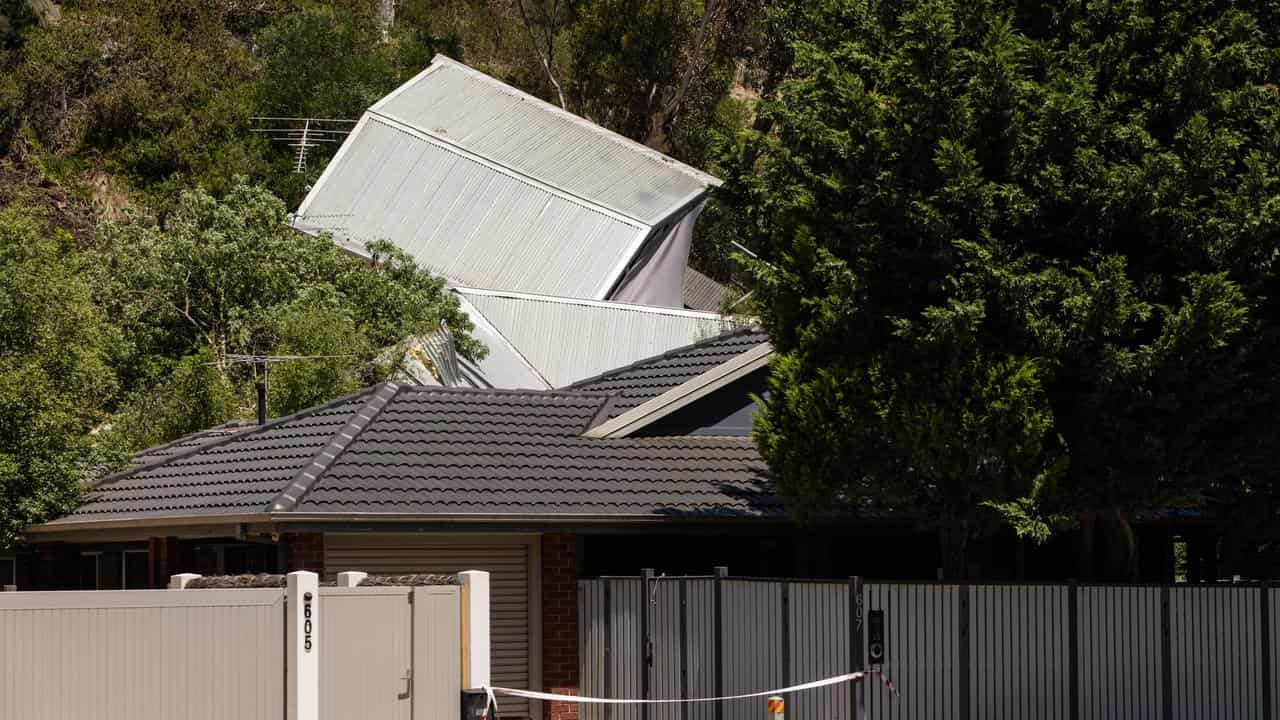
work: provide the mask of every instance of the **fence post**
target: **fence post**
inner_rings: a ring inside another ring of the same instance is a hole
[[[1166,720],[1172,720],[1173,712],[1172,689],[1171,625],[1171,591],[1169,586],[1164,586],[1161,591],[1161,641],[1162,663],[1162,717]]]
[[[1080,687],[1079,670],[1078,609],[1078,586],[1076,580],[1071,579],[1068,586],[1068,615],[1069,667],[1069,680],[1070,696],[1069,700],[1070,720],[1079,720],[1079,703]]]
[[[1260,587],[1260,609],[1261,655],[1260,662],[1262,683],[1262,714],[1263,720],[1270,720],[1274,717],[1273,704],[1271,665],[1272,640],[1271,636],[1272,632],[1270,618],[1270,595],[1271,583],[1263,582]]]
[[[463,641],[462,685],[464,689],[475,689],[489,686],[491,682],[490,675],[490,574],[484,571],[468,570],[458,573],[461,589]]]
[[[652,622],[652,604],[650,596],[650,590],[655,571],[651,568],[643,568],[641,572],[641,644],[640,648],[641,660],[641,697],[646,700],[651,699],[652,691],[653,657]],[[641,720],[651,720],[651,706],[647,703],[641,705]]]
[[[849,607],[850,617],[849,622],[850,632],[849,645],[850,672],[859,672],[865,670],[864,654],[865,640],[863,623],[864,615],[864,598],[863,579],[859,576],[851,576],[849,580]],[[850,683],[851,714],[855,719],[860,720],[865,716],[862,688],[868,682],[864,681]]]
[[[689,699],[688,676],[688,613],[687,582],[684,578],[679,583],[679,627],[680,647],[679,651],[680,665],[680,698]],[[680,703],[680,720],[688,720],[689,703]]]
[[[319,614],[318,577],[316,573],[308,571],[296,571],[288,574],[286,580],[286,700],[288,720],[319,720]]]
[[[959,684],[960,700],[959,717],[963,720],[968,720],[971,716],[971,684],[970,651],[971,635],[969,607],[970,603],[970,587],[969,583],[962,581],[958,589],[959,605],[959,615],[958,619],[959,631]]]
[[[339,587],[353,588],[359,586],[362,581],[367,577],[367,573],[356,571],[346,571],[337,573],[336,580],[336,585]]]
[[[189,573],[171,574],[168,589],[172,590],[184,590],[191,581],[203,577],[199,574]]]
[[[713,571],[713,593],[714,643],[715,647],[714,658],[714,688],[716,698],[724,695],[723,682],[723,582],[728,573],[728,568],[724,566],[716,566]],[[724,714],[724,702],[718,699],[715,703],[715,720],[723,720]]]
[[[604,666],[603,679],[604,697],[609,698],[613,697],[612,679],[615,670],[612,648],[612,581],[608,579],[601,579],[602,589],[604,626],[603,631],[603,646]],[[613,720],[613,704],[604,704],[602,711],[604,720]]]

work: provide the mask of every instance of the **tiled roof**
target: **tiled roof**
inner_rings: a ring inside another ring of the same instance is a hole
[[[684,516],[773,514],[781,509],[772,494],[760,489],[764,466],[750,440],[688,437],[611,440],[594,440],[580,435],[598,411],[604,398],[594,394],[557,392],[513,392],[406,387],[329,468],[299,505],[297,512],[469,514],[528,516]]]
[[[165,444],[146,449],[133,454],[132,459],[133,464],[148,464],[160,458],[167,457],[184,452],[192,448],[202,446],[216,441],[254,425],[252,421],[234,420],[215,427],[194,432]]]
[[[729,291],[725,285],[692,268],[686,267],[684,272],[683,285],[683,294],[684,306],[689,309],[710,312],[719,312],[722,304]]]
[[[177,453],[155,456],[151,460],[107,479],[87,492],[83,502],[67,517],[72,520],[127,516],[134,517],[182,515],[221,515],[264,511],[301,468],[305,467],[360,408],[374,388],[258,427],[253,426],[202,445],[197,444]]]
[[[742,328],[699,343],[672,350],[659,356],[640,361],[573,384],[568,389],[611,393],[617,395],[605,419],[610,419],[695,377],[768,340],[767,334],[757,328]]]
[[[81,521],[264,514],[286,519],[289,514],[404,514],[538,518],[782,517],[782,507],[765,482],[765,466],[749,438],[690,437],[594,439],[580,436],[606,404],[607,394],[576,391],[517,391],[412,387],[383,384],[338,401],[172,453],[107,479],[88,492],[82,505],[50,527]],[[277,503],[285,489],[300,486],[306,489],[285,513]],[[318,478],[301,481],[307,469],[321,467]],[[337,457],[325,457],[337,447]]]

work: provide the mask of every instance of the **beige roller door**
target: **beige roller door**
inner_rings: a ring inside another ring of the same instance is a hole
[[[328,576],[346,570],[358,570],[374,574],[430,573],[455,573],[469,568],[491,572],[492,681],[495,685],[517,688],[532,688],[540,681],[538,669],[540,648],[539,596],[535,573],[538,545],[536,536],[397,534],[357,533],[325,533],[325,569]],[[504,697],[499,705],[502,718],[530,717],[531,709],[526,701]]]

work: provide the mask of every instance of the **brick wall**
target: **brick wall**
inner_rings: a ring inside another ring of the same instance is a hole
[[[287,533],[282,536],[282,540],[287,543],[287,567],[283,571],[309,570],[324,575],[324,544],[323,533]]]
[[[541,562],[543,653],[542,665],[543,685],[550,693],[577,695],[579,690],[578,647],[577,572],[577,537],[570,534],[543,534],[541,540]],[[578,705],[573,703],[546,702],[545,720],[578,720]]]

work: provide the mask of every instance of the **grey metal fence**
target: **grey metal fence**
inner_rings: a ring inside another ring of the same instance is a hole
[[[581,693],[588,696],[670,698],[712,697],[782,687],[865,668],[882,670],[901,691],[894,697],[876,681],[800,692],[787,700],[787,720],[881,719],[980,720],[1006,718],[1177,720],[1194,718],[1271,720],[1280,676],[1275,653],[1280,646],[1280,590],[1265,586],[1157,586],[913,583],[736,578],[721,575],[704,577],[606,578],[579,581]],[[765,717],[763,700],[741,700],[707,704],[582,706],[583,720],[734,720]],[[883,629],[884,663],[869,666],[867,618],[873,613]]]

